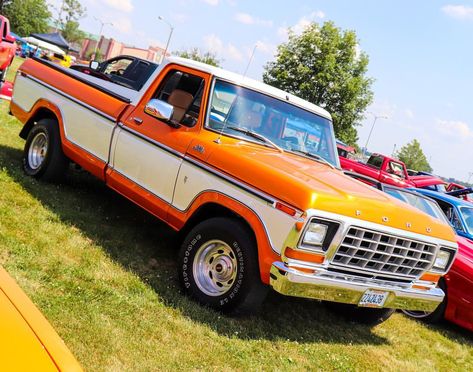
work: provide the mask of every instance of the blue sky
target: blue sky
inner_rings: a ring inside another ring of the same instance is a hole
[[[161,15],[175,27],[170,46],[171,51],[196,47],[216,53],[224,68],[238,72],[244,72],[254,46],[258,45],[248,73],[252,78],[261,79],[264,64],[272,60],[277,45],[286,40],[286,28],[291,27],[299,33],[309,21],[323,22],[330,20],[343,29],[355,30],[359,39],[360,48],[370,56],[368,75],[376,80],[373,86],[375,102],[366,110],[377,115],[387,115],[389,119],[378,119],[368,146],[370,150],[387,154],[415,138],[419,140],[435,172],[441,175],[466,181],[473,170],[473,107],[471,103],[473,86],[473,1],[450,2],[433,0],[423,1],[321,0],[277,1],[221,0],[181,0],[161,1],[139,0],[81,0],[87,8],[87,16],[80,21],[83,29],[98,34],[100,26],[93,16],[114,24],[103,29],[105,35],[136,46],[165,45],[170,28],[157,17]],[[373,119],[368,113],[358,130],[360,146],[365,144]],[[55,4],[61,0],[50,0]]]

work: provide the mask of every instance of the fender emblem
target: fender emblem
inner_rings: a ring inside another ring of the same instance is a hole
[[[382,218],[383,223],[384,222],[388,222],[389,220],[389,218],[384,216]]]
[[[198,144],[194,146],[193,147],[192,149],[202,154],[202,152],[203,154],[205,150],[203,146],[199,144]]]

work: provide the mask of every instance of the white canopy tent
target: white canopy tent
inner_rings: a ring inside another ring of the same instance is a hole
[[[57,53],[63,55],[66,53],[63,50],[58,47],[54,45],[37,39],[33,37],[24,37],[26,38],[22,38],[28,42],[28,43],[39,47],[39,48],[48,50],[54,53]]]

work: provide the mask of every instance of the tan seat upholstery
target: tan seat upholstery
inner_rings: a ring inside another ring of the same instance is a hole
[[[189,93],[179,89],[175,89],[171,94],[168,99],[168,103],[174,107],[174,111],[172,119],[180,123],[183,118],[185,113],[189,107],[194,97]]]

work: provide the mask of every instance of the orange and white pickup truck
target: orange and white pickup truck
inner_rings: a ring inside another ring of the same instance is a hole
[[[76,163],[115,190],[182,233],[183,238],[178,263],[180,280],[185,292],[201,303],[225,312],[239,313],[257,309],[269,287],[283,294],[339,303],[335,308],[361,322],[376,323],[385,319],[396,309],[433,311],[445,296],[435,283],[449,270],[457,249],[455,235],[449,226],[391,197],[345,175],[340,171],[331,117],[324,109],[257,81],[194,61],[172,57],[160,65],[141,89],[137,91],[38,59],[29,59],[20,68],[15,80],[11,111],[24,125],[19,136],[26,139],[23,167],[27,174],[42,180],[61,180],[70,162]]]

